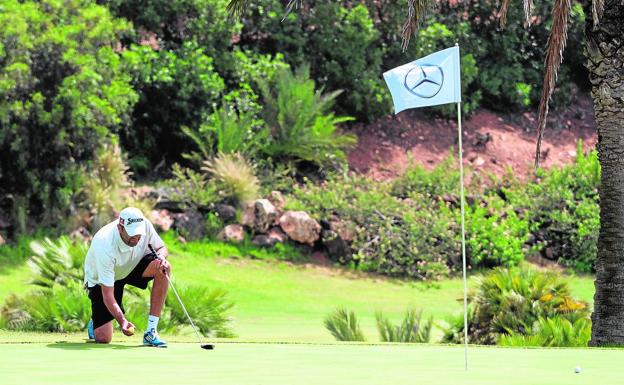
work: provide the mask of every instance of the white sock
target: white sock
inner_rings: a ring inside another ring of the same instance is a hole
[[[148,320],[147,328],[147,332],[151,331],[153,328],[154,332],[157,332],[157,327],[159,319],[159,317],[151,315],[149,315]]]

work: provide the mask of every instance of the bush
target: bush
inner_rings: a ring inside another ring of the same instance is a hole
[[[184,207],[207,208],[213,203],[218,202],[221,198],[218,194],[217,188],[213,183],[209,183],[206,175],[189,168],[183,168],[178,164],[174,164],[172,168],[173,178],[165,181],[163,185],[171,189],[171,198],[173,201],[180,202]]]
[[[235,305],[227,298],[227,294],[224,290],[218,289],[211,290],[205,287],[194,287],[176,287],[181,298],[184,303],[189,314],[196,326],[203,335],[212,336],[219,338],[230,338],[235,337],[230,325],[232,319],[225,314]],[[179,302],[170,289],[166,302],[167,309],[170,313],[169,327],[175,326],[179,327],[184,325],[188,326],[188,320]]]
[[[531,346],[554,347],[586,347],[591,338],[591,322],[589,318],[579,318],[573,322],[561,316],[557,316],[550,318],[539,318],[534,325],[532,334],[528,335],[516,333],[501,336],[498,344],[504,346]]]
[[[425,343],[430,342],[432,325],[433,324],[432,317],[426,320],[422,320],[422,311],[418,312],[414,309],[410,309],[406,313],[405,317],[401,325],[394,325],[379,312],[376,315],[377,326],[380,334],[381,341],[386,342],[419,343]]]
[[[327,92],[342,90],[350,90],[336,102],[337,111],[342,114],[354,115],[360,120],[369,121],[384,115],[390,108],[390,97],[380,77],[382,53],[378,43],[378,33],[366,7],[357,4],[351,7],[329,2],[312,2],[310,12],[292,12],[284,20],[285,8],[280,1],[274,0],[256,4],[250,3],[244,18],[245,22],[241,34],[241,47],[271,54],[283,53],[286,61],[292,68],[310,65],[312,79]]]
[[[138,98],[113,46],[129,31],[130,25],[124,21],[112,18],[106,8],[89,1],[78,0],[58,1],[24,1],[8,0],[3,2],[0,22],[4,27],[0,32],[0,44],[3,58],[0,62],[0,108],[2,112],[0,122],[0,196],[13,197],[6,200],[11,207],[2,207],[8,212],[13,212],[16,227],[23,231],[34,226],[57,225],[68,215],[69,199],[81,187],[78,183],[79,165],[88,164],[95,156],[97,149],[122,127],[129,123],[127,115]]]
[[[446,158],[431,171],[427,171],[423,166],[413,163],[413,159],[410,159],[409,164],[404,173],[392,181],[392,194],[397,197],[402,198],[407,198],[413,194],[420,194],[431,199],[436,199],[445,195],[449,195],[459,191],[460,175],[456,158],[450,153]]]
[[[361,330],[354,312],[350,312],[344,308],[339,308],[325,319],[324,324],[337,341],[365,341],[365,338]]]
[[[506,203],[498,195],[488,195],[480,202],[466,206],[466,244],[469,251],[470,263],[474,266],[488,267],[501,266],[514,266],[523,261],[525,252],[529,248],[525,246],[530,234],[528,219],[522,215],[517,214],[513,207]],[[457,213],[457,221],[461,220],[459,211]]]
[[[207,55],[205,51],[192,42],[186,42],[176,51],[162,50],[158,51],[146,46],[132,46],[123,53],[124,65],[132,77],[133,86],[141,96],[132,113],[132,126],[120,133],[121,144],[129,155],[129,162],[134,172],[140,175],[147,175],[148,171],[153,172],[157,165],[161,163],[180,161],[182,153],[191,150],[192,142],[182,131],[183,126],[195,131],[202,123],[205,116],[209,115],[220,101],[225,86],[223,80],[213,68],[213,59]]]
[[[321,166],[330,166],[346,160],[344,150],[353,147],[357,139],[352,135],[340,134],[337,129],[337,124],[351,120],[349,117],[337,117],[330,111],[338,92],[322,95],[320,91],[315,91],[314,81],[310,80],[307,67],[302,67],[294,74],[287,70],[283,70],[277,75],[276,80],[273,84],[263,83],[261,87],[265,105],[263,116],[272,133],[272,141],[265,151],[271,156],[277,160],[307,161]]]
[[[422,195],[414,194],[409,201],[400,200],[390,195],[390,186],[386,183],[373,181],[365,177],[349,175],[345,176],[332,176],[320,186],[310,183],[294,189],[293,196],[287,203],[287,209],[305,210],[318,220],[331,220],[336,217],[355,226],[355,237],[351,246],[355,253],[351,256],[347,256],[339,262],[352,265],[359,269],[394,276],[403,276],[420,279],[437,279],[447,276],[452,268],[461,263],[461,247],[458,229],[453,212],[444,202],[433,201]]]
[[[577,158],[574,164],[552,169],[547,171],[540,169],[536,180],[525,185],[517,183],[503,189],[503,193],[513,207],[526,208],[534,239],[543,250],[545,255],[580,272],[593,272],[597,249],[597,243],[600,221],[598,188],[600,181],[600,166],[596,150],[584,155],[581,141],[577,147]]]
[[[580,319],[587,319],[589,315],[587,304],[571,297],[569,285],[554,273],[541,273],[526,267],[517,267],[508,269],[497,268],[480,279],[475,293],[470,294],[471,315],[468,326],[469,342],[479,344],[494,344],[504,335],[522,335],[529,336],[533,334],[533,326],[540,318],[547,319],[559,316],[568,320],[573,323]],[[459,336],[463,336],[463,324],[453,322],[445,334],[444,341],[460,343]]]

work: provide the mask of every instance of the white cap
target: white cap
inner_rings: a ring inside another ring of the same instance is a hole
[[[145,219],[141,211],[134,207],[126,207],[120,212],[119,217],[119,222],[125,229],[127,233],[130,237],[137,235],[146,235],[146,228]]]

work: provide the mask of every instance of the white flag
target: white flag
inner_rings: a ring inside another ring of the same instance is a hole
[[[383,74],[385,80],[391,93],[396,114],[406,109],[460,102],[461,98],[461,91],[459,47],[455,46],[432,54],[388,71]]]

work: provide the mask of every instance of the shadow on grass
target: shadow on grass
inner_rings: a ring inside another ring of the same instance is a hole
[[[105,349],[123,349],[146,348],[142,345],[132,345],[110,344],[101,344],[93,342],[76,343],[72,342],[56,342],[45,345],[49,348],[68,350],[82,350]]]

